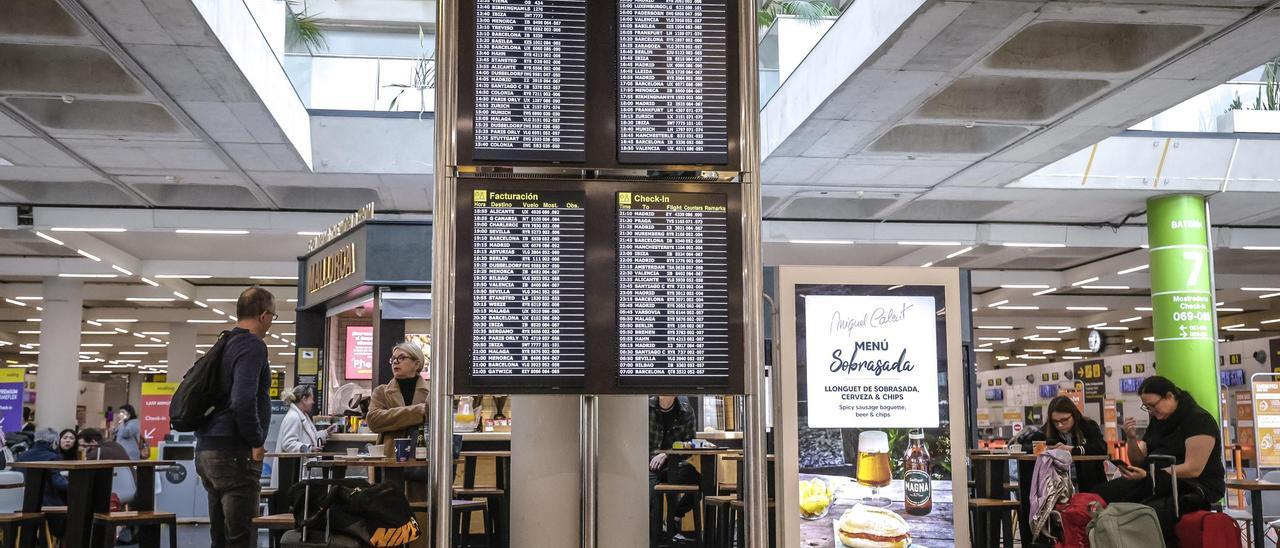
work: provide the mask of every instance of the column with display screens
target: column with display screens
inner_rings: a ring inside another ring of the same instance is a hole
[[[617,193],[618,253],[618,296],[619,382],[624,385],[727,385],[730,368],[730,295],[729,226],[727,200],[723,194],[709,194],[635,191]]]
[[[618,159],[619,163],[720,164],[728,162],[729,154],[729,3],[725,0],[703,0],[692,2],[677,0],[619,0],[618,6],[619,125],[618,130]]]
[[[505,191],[473,189],[469,198],[471,238],[468,278],[461,278],[472,289],[461,293],[471,298],[469,375],[474,386],[580,385],[586,371],[585,209],[583,193],[571,191]],[[458,259],[467,260],[464,252]]]
[[[474,158],[486,160],[584,161],[586,148],[586,44],[587,0],[474,0]]]

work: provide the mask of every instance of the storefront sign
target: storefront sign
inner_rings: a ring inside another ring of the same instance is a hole
[[[157,459],[159,455],[157,444],[165,438],[170,430],[169,415],[169,408],[172,397],[180,383],[143,383],[141,388],[140,428],[148,446],[152,448],[150,459]]]
[[[356,244],[352,242],[341,246],[330,253],[307,263],[307,290],[309,294],[314,293],[348,277],[355,275],[358,270],[356,248]]]
[[[935,428],[939,425],[938,402],[937,307],[933,297],[919,296],[900,297],[889,296],[811,295],[805,298],[805,334],[808,393],[808,427],[813,428]]]
[[[6,368],[0,370],[0,430],[7,432],[13,432],[21,430],[23,424],[24,378],[25,371],[21,369]]]
[[[345,218],[308,242],[308,252],[313,251],[324,245],[324,244],[337,238],[361,223],[374,217],[374,203],[369,203]]]
[[[345,378],[349,380],[360,379],[371,379],[373,367],[373,349],[374,339],[372,326],[348,326],[346,329]]]
[[[1252,388],[1254,423],[1257,437],[1256,448],[1259,466],[1263,468],[1273,468],[1280,467],[1280,383],[1274,375],[1254,376]]]
[[[1197,195],[1174,195],[1154,198],[1147,201],[1148,230],[1153,327],[1155,342],[1155,361],[1160,364],[1160,373],[1191,394],[1198,402],[1218,401],[1219,381],[1217,372],[1213,366],[1216,349],[1215,317],[1207,220],[1204,197]],[[1216,405],[1206,408],[1218,421],[1220,412]]]

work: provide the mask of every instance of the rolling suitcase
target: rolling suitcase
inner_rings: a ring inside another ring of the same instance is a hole
[[[1187,514],[1180,518],[1175,528],[1175,534],[1178,540],[1179,548],[1242,548],[1241,532],[1235,520],[1223,513],[1199,510]]]
[[[1103,509],[1108,505],[1098,495],[1091,493],[1078,493],[1073,495],[1068,503],[1064,505],[1059,505],[1056,509],[1061,517],[1062,533],[1053,547],[1057,548],[1090,548],[1087,529],[1089,524],[1092,520],[1091,508]]]

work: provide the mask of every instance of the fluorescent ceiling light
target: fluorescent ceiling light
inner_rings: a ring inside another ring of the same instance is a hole
[[[39,301],[44,299],[40,296],[19,296],[14,298],[18,300],[25,301]]]
[[[147,351],[121,351],[116,354],[123,355],[146,355],[150,353]]]
[[[40,351],[36,350],[24,350],[19,352],[20,355],[38,355]]]
[[[249,230],[227,229],[176,229],[174,233],[181,234],[204,235],[242,235],[249,234]]]
[[[1063,340],[1058,337],[1042,337],[1037,335],[1032,337],[1032,340],[1043,342],[1060,342]]]
[[[39,237],[57,245],[66,245],[62,241],[55,238],[44,233],[39,231],[35,231],[35,234]]]
[[[112,268],[115,270],[127,276],[131,276],[134,274],[128,270],[117,265],[112,264]]]
[[[1239,328],[1226,328],[1225,331],[1240,332],[1259,332],[1261,328],[1245,328],[1241,327]]]
[[[162,343],[139,343],[134,346],[144,348],[161,348],[166,347],[169,345]]]
[[[136,333],[132,333],[132,336],[134,336],[138,338],[142,338],[145,339],[146,337],[147,336],[143,335],[140,333],[134,332]]]
[[[108,370],[92,370],[87,372],[90,374],[109,374],[112,372]]]
[[[162,340],[155,337],[151,337],[148,339],[156,343],[163,343],[163,341]],[[165,345],[167,346],[167,342]]]
[[[962,249],[947,255],[945,259],[951,259],[957,257],[966,253],[973,250],[975,246],[969,246]]]
[[[293,332],[282,332],[284,333],[280,333],[280,335],[285,336],[293,336],[296,334]]]
[[[1133,317],[1122,319],[1121,318],[1120,323],[1128,323],[1141,320],[1144,317],[1140,316],[1135,316],[1137,317]]]
[[[927,262],[921,265],[921,268],[928,268],[933,266],[934,264],[934,262],[930,261],[932,262]]]
[[[129,302],[172,302],[176,299],[168,297],[127,297],[125,300]]]
[[[86,324],[87,323],[96,327],[102,327],[102,324],[93,320],[86,320]]]
[[[141,333],[144,335],[168,335],[171,333],[168,331],[143,331],[139,333]]]
[[[979,348],[974,350],[975,352],[986,353],[990,352],[994,352],[994,350],[989,348]]]
[[[1012,326],[1000,325],[979,325],[976,329],[1001,330],[1010,330],[1015,328]]]
[[[287,276],[265,275],[255,275],[250,277],[250,279],[265,280],[296,280],[299,278],[296,276]]]
[[[1003,306],[996,307],[1001,310],[1038,310],[1041,308],[1038,306],[1023,306],[1003,305]]]
[[[1239,324],[1235,324],[1223,327],[1223,329],[1229,329],[1243,327],[1247,324],[1244,323],[1237,323]]]
[[[145,283],[153,287],[159,287],[158,283],[146,277],[141,277],[140,279]]]
[[[1064,326],[1042,325],[1038,325],[1034,328],[1041,330],[1056,330],[1071,329],[1071,326]]]
[[[1141,307],[1134,307],[1135,312],[1136,311],[1151,311],[1154,309],[1151,307],[1143,307],[1139,306]]]
[[[108,368],[127,368],[134,367],[133,365],[125,364],[108,364],[103,366],[103,367]]]
[[[1244,310],[1243,308],[1235,307],[1218,307],[1217,310],[1219,312],[1243,312]]]
[[[807,240],[802,239],[798,240],[789,240],[788,243],[797,244],[809,244],[832,245],[850,245],[856,243],[852,240]]]
[[[189,300],[188,296],[180,292],[174,290],[173,295],[177,298],[183,300]]]
[[[1278,296],[1280,296],[1280,292],[1276,292],[1276,293],[1265,294],[1258,297],[1261,299],[1266,299]]]
[[[98,227],[94,228],[88,227],[52,227],[50,230],[54,232],[92,232],[117,233],[126,232],[126,228],[108,228]]]
[[[81,343],[80,347],[112,347],[115,346],[111,343]]]
[[[978,337],[977,340],[982,341],[1002,341],[1006,339],[1003,337]]]
[[[1107,325],[1108,322],[1099,322],[1101,323],[1089,324],[1087,327],[1091,329],[1095,329],[1099,327]]]
[[[290,346],[287,344],[270,344],[266,345],[269,348],[287,348]]]
[[[122,318],[99,318],[95,321],[102,323],[135,323],[139,321],[138,319]]]
[[[1106,311],[1110,309],[1107,307],[1095,306],[1068,306],[1064,309],[1074,311]]]
[[[1069,356],[1065,355],[1061,357],[1064,360],[1080,360],[1084,359],[1084,357],[1078,356]]]
[[[987,305],[989,309],[990,308],[994,308],[1008,303],[1009,301],[1008,299],[1004,299]]]
[[[1004,365],[1011,368],[1016,367],[1025,367],[1028,365],[1025,363],[1005,363]]]
[[[214,320],[206,319],[188,319],[185,323],[226,323],[226,320],[222,320],[212,319]]]
[[[157,279],[207,279],[212,278],[212,275],[198,275],[194,274],[190,275],[182,274],[161,274],[153,276]]]
[[[1130,327],[1114,326],[1101,326],[1095,329],[1102,330],[1127,331]]]
[[[129,331],[125,329],[121,328],[114,328],[114,331],[118,333],[125,334],[129,333]]]
[[[280,356],[293,356],[296,354],[293,352],[281,352],[277,354]]]
[[[298,231],[296,234],[300,236],[319,236],[323,234],[323,232],[307,231]]]
[[[959,246],[963,243],[956,241],[899,241],[897,245],[912,246]]]
[[[1265,320],[1260,322],[1262,324],[1267,324],[1280,323],[1280,318],[1276,318],[1278,319]]]
[[[1070,284],[1075,287],[1091,283],[1099,280],[1100,278],[1096,276],[1082,280],[1077,281]]]
[[[999,361],[1004,361],[1009,359],[1009,357],[1007,356],[996,356],[995,359]]]
[[[99,355],[102,353],[98,351],[79,351],[78,354],[83,355]]]
[[[207,304],[198,300],[195,300],[194,303],[195,304],[202,308],[208,308]]]
[[[1243,291],[1254,292],[1280,292],[1280,287],[1245,287],[1240,289]]]
[[[115,274],[87,274],[65,273],[61,273],[57,276],[64,278],[116,278],[119,276]]]
[[[1261,251],[1280,251],[1280,246],[1243,246],[1242,249],[1246,250]]]
[[[1040,296],[1051,293],[1057,291],[1058,287],[1051,288],[1039,291],[1033,293],[1033,296]]]
[[[1067,247],[1065,243],[1030,242],[1005,242],[1000,245],[1008,247],[1020,247],[1035,248],[1039,247],[1048,248],[1063,248]]]
[[[24,307],[28,306],[27,304],[21,301],[15,300],[16,299],[5,298],[4,301],[10,304],[17,306]]]
[[[291,303],[295,303],[299,300],[295,298],[290,298],[285,300],[287,301],[285,302]]]
[[[1144,264],[1144,265],[1122,270],[1117,272],[1118,275],[1124,275],[1144,270],[1149,268],[1149,264]]]
[[[1081,288],[1092,290],[1128,290],[1132,288],[1129,286],[1117,285],[1085,285]]]
[[[227,314],[223,311],[217,308],[212,308],[211,311],[219,315],[225,315]]]
[[[1005,289],[1046,289],[1052,287],[1044,284],[1003,284],[998,287]]]

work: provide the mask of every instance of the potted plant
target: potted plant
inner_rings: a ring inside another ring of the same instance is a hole
[[[1217,129],[1221,132],[1262,133],[1280,133],[1280,59],[1275,59],[1263,65],[1263,82],[1253,102],[1249,103],[1237,96],[1227,111],[1217,118]]]

